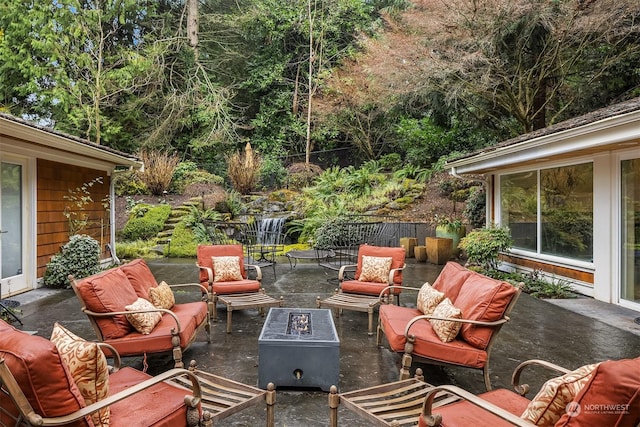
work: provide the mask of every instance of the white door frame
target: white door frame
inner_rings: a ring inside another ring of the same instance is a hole
[[[22,189],[22,202],[21,211],[22,219],[21,223],[22,245],[21,258],[22,270],[22,274],[1,279],[2,298],[33,289],[36,281],[36,239],[35,232],[36,228],[35,205],[36,184],[35,171],[35,159],[31,159],[27,157],[3,153],[0,156],[0,162],[20,165],[22,169],[22,175],[21,179]]]
[[[612,210],[614,210],[613,221],[613,229],[617,230],[617,233],[612,233],[612,238],[616,241],[613,242],[612,261],[612,272],[614,272],[611,282],[613,287],[612,291],[614,296],[614,301],[619,305],[636,311],[640,311],[640,303],[621,298],[622,274],[622,226],[621,222],[622,206],[622,198],[621,165],[622,161],[634,159],[640,159],[637,149],[616,153],[614,170],[616,187],[615,197],[618,203],[612,203]]]

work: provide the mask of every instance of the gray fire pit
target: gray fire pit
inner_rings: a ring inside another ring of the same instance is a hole
[[[272,382],[278,387],[317,388],[327,392],[332,384],[338,386],[339,376],[339,341],[330,309],[271,308],[268,314],[258,341],[259,345],[259,372],[258,387],[265,389],[268,383]]]

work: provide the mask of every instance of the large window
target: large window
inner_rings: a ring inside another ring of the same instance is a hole
[[[593,256],[593,169],[592,162],[583,164],[551,168],[504,175],[500,179],[501,203],[501,224],[510,228],[514,242],[514,248],[528,250],[538,253],[590,262]]]

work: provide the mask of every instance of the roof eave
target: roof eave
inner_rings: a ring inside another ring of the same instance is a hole
[[[627,141],[640,140],[640,110],[636,110],[551,134],[525,140],[515,144],[502,147],[494,147],[481,152],[475,155],[446,163],[446,167],[456,174],[484,173],[498,169],[502,169],[524,163],[541,159],[552,159],[563,154],[577,152],[581,150],[602,148]]]
[[[134,156],[128,156],[123,153],[118,153],[95,144],[83,143],[18,121],[7,120],[0,117],[0,121],[2,121],[2,133],[9,135],[14,135],[26,141],[32,141],[59,150],[113,164],[114,166],[118,166],[136,169],[142,169],[143,163]]]

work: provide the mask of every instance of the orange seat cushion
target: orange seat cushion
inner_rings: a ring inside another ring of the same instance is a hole
[[[54,417],[67,415],[84,407],[85,402],[70,373],[64,364],[55,345],[47,339],[20,331],[0,320],[2,327],[0,335],[0,358],[4,359],[6,364],[35,412],[44,417]],[[0,398],[0,406],[13,414],[17,414],[17,409],[10,398]],[[66,425],[74,427],[86,427],[94,424],[87,418]],[[11,425],[0,410],[0,419],[7,425]]]
[[[144,353],[156,353],[168,351],[173,348],[171,341],[171,329],[177,327],[173,317],[165,313],[162,317],[161,321],[154,327],[150,334],[144,335],[136,331],[132,331],[126,336],[115,339],[108,340],[107,342],[116,348],[119,353],[124,356],[131,355],[138,355]],[[208,313],[208,310],[205,302],[200,301],[175,305],[172,310],[178,317],[182,329],[179,335],[181,348],[185,348],[192,342],[198,326],[204,321]]]
[[[78,283],[78,290],[88,310],[99,313],[119,311],[125,311],[125,307],[132,304],[137,300],[138,296],[135,291],[124,272],[118,268],[114,268],[89,277],[82,280]],[[96,322],[102,333],[105,340],[120,338],[126,335],[134,329],[131,326],[124,314],[105,317],[96,318]]]
[[[148,265],[143,259],[137,259],[119,267],[125,274],[129,280],[139,298],[149,299],[149,289],[157,287],[158,283],[155,278]]]
[[[455,339],[448,343],[443,343],[435,332],[427,319],[418,320],[409,330],[416,338],[412,355],[457,365],[476,368],[483,368],[487,359],[486,351],[475,348],[463,340]],[[403,352],[406,339],[404,334],[406,326],[413,317],[423,315],[420,311],[416,309],[398,306],[389,304],[380,306],[379,311],[379,317],[386,337],[392,350],[396,352]]]
[[[445,294],[450,299],[453,304],[457,306],[456,301],[462,285],[466,279],[473,273],[456,262],[450,262],[446,263],[438,276],[432,286],[435,289]]]
[[[472,271],[464,282],[456,299],[455,306],[461,310],[464,319],[490,322],[499,320],[503,315],[508,305],[518,290],[510,283],[493,279]],[[480,349],[486,349],[490,339],[496,328],[469,324],[463,324],[460,333],[463,339],[472,345]]]
[[[481,426],[502,427],[513,426],[513,424],[507,422],[487,411],[467,401],[461,401],[433,409],[433,413],[441,415],[442,419],[441,427],[458,427]],[[514,392],[504,389],[498,389],[478,395],[483,399],[519,417],[529,403],[528,399]],[[419,423],[419,427],[426,427],[425,421],[421,418]]]
[[[233,294],[238,293],[255,292],[259,291],[261,286],[259,281],[250,279],[244,279],[242,280],[226,282],[214,282],[212,285],[212,292],[218,295]]]
[[[382,290],[388,286],[388,283],[368,282],[363,282],[355,280],[351,280],[347,281],[343,281],[340,286],[342,291],[348,293],[353,293],[376,296],[379,296]],[[392,290],[392,294],[395,295],[400,294],[401,289],[397,288]]]
[[[139,427],[167,427],[186,426],[186,407],[183,396],[192,394],[185,389],[177,387],[165,382],[161,382],[137,394],[111,405],[111,425],[116,426]],[[112,395],[151,378],[149,375],[129,367],[124,367],[110,376],[110,394]]]
[[[405,249],[401,247],[385,247],[369,245],[360,245],[358,252],[358,261],[354,277],[357,281],[362,271],[362,256],[383,257],[392,257],[391,269],[396,269],[404,267],[406,253]],[[402,285],[402,271],[399,271],[394,274],[393,283],[395,285]]]

